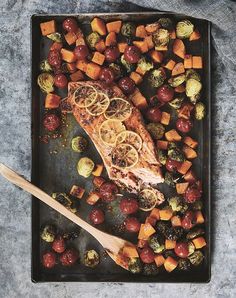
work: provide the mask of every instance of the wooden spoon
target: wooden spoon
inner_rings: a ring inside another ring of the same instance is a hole
[[[60,213],[73,222],[91,234],[101,244],[112,259],[120,266],[128,270],[128,266],[122,257],[122,250],[124,246],[134,246],[133,244],[125,240],[120,238],[101,231],[89,224],[73,213],[39,188],[34,185],[1,163],[0,164],[0,171],[1,175],[14,184],[36,197],[43,202],[52,208]]]

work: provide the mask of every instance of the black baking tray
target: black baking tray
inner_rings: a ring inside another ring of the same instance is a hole
[[[37,86],[37,77],[39,73],[39,62],[46,57],[50,41],[41,36],[39,23],[54,19],[60,26],[64,18],[68,16],[73,16],[77,18],[82,28],[85,32],[89,30],[89,23],[95,16],[99,16],[106,20],[119,19],[145,23],[149,23],[163,16],[168,16],[177,21],[184,18],[192,19],[202,36],[201,42],[195,46],[191,46],[191,53],[203,56],[204,69],[202,75],[204,89],[202,97],[207,107],[207,118],[195,125],[191,135],[199,140],[198,157],[193,166],[198,176],[203,182],[205,224],[207,245],[205,249],[205,258],[203,264],[195,270],[186,273],[182,272],[162,273],[154,277],[132,274],[118,266],[105,254],[103,249],[97,241],[85,231],[81,230],[78,238],[72,244],[79,250],[81,259],[85,250],[95,248],[102,255],[100,265],[95,269],[88,268],[80,263],[70,268],[63,267],[59,265],[50,270],[44,268],[41,263],[42,252],[50,248],[40,240],[40,229],[43,224],[53,222],[63,231],[74,229],[75,225],[34,197],[32,199],[32,282],[64,281],[103,282],[203,282],[209,282],[211,273],[211,256],[210,251],[211,243],[210,239],[211,215],[211,96],[211,27],[210,22],[173,13],[157,12],[109,13],[62,15],[32,15],[31,24],[32,93],[31,105],[32,109],[32,174],[31,178],[32,182],[50,194],[54,192],[69,192],[71,185],[76,184],[83,185],[87,193],[91,187],[91,181],[78,176],[76,169],[76,163],[80,155],[70,150],[70,140],[74,135],[85,134],[71,114],[67,116],[68,127],[62,130],[63,137],[52,141],[48,144],[41,143],[39,139],[42,129],[43,101],[44,97]],[[110,228],[115,221],[120,222],[122,218],[114,218],[111,213],[106,219],[107,225],[100,228],[127,238],[127,234],[120,234]],[[82,201],[77,206],[81,217],[87,220],[88,211],[92,208]],[[102,160],[91,142],[86,155],[93,158],[96,163]],[[131,241],[136,239],[128,237]]]

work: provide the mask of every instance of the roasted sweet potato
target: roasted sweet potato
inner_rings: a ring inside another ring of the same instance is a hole
[[[172,215],[173,215],[173,211],[170,209],[161,209],[160,211],[159,209],[160,220],[166,220],[166,221],[171,219]]]
[[[150,52],[150,55],[153,61],[157,63],[161,63],[163,59],[163,55],[162,53],[155,50],[154,50]]]
[[[169,256],[169,258],[168,256],[164,263],[164,268],[165,266],[166,271],[170,272],[172,271],[177,267],[178,263],[175,259]]]
[[[55,20],[50,20],[52,21],[48,21],[46,22],[40,23],[41,32],[43,36],[47,36],[48,35],[56,32],[56,24]]]
[[[174,249],[176,245],[176,241],[166,239],[165,242],[165,249],[168,249],[166,250],[170,249]]]
[[[197,157],[197,152],[193,149],[190,147],[186,145],[184,145],[182,150],[184,153],[186,158],[189,159],[193,159]]]
[[[92,61],[93,62],[99,65],[103,65],[104,61],[105,61],[105,57],[102,53],[98,52],[95,52],[93,56]]]
[[[197,40],[201,38],[201,36],[198,30],[194,30],[196,31],[192,31],[194,32],[190,35],[189,40],[192,41]]]
[[[79,199],[81,199],[83,196],[85,192],[85,189],[76,185],[73,185],[70,191],[70,195],[71,195]]]
[[[77,63],[66,63],[67,69],[69,72],[69,73],[73,73],[77,71],[76,64]]]
[[[206,246],[206,242],[204,238],[205,237],[199,237],[192,240],[192,241],[196,249],[199,249],[205,246]]]
[[[118,20],[119,21],[115,21],[107,23],[106,26],[108,32],[114,32],[118,34],[120,31],[122,25],[122,21]]]
[[[191,69],[193,67],[192,60],[192,55],[188,55],[190,54],[186,55],[185,54],[184,61],[184,68],[187,69]]]
[[[187,172],[190,168],[192,165],[193,164],[189,161],[187,160],[183,162],[180,166],[181,167],[178,167],[177,171],[182,174],[183,174],[183,175],[187,173]]]
[[[160,27],[160,24],[157,22],[149,24],[148,23],[145,27],[145,31],[146,29],[147,34],[151,34],[151,35],[157,31]]]
[[[135,36],[141,38],[145,38],[147,35],[147,31],[146,33],[145,27],[144,25],[140,25],[136,27],[136,31]]]
[[[93,175],[98,177],[101,176],[102,172],[104,168],[104,165],[102,164],[96,164],[95,168],[92,173]]]
[[[176,215],[171,218],[171,223],[173,227],[182,226],[181,220],[180,216]]]
[[[154,44],[152,38],[152,37],[153,36],[149,35],[144,38],[144,39],[148,46],[149,50],[153,48],[154,48]]]
[[[120,53],[124,53],[126,46],[127,48],[127,43],[123,42],[119,42],[121,43],[118,43],[118,49]]]
[[[201,224],[204,223],[205,219],[204,221],[204,217],[201,211],[197,211],[195,212],[196,222],[197,224]]]
[[[152,217],[156,219],[157,220],[161,219],[160,218],[159,209],[157,208],[153,208],[150,214],[150,217]]]
[[[193,56],[192,59],[192,67],[196,69],[201,69],[203,68],[202,57],[200,56]]]
[[[164,125],[169,125],[171,115],[170,114],[166,112],[162,112],[161,121],[160,122]]]
[[[157,267],[161,267],[164,263],[165,262],[165,258],[160,254],[159,254],[155,256],[154,260],[155,262]]]
[[[148,52],[149,49],[148,46],[147,42],[144,40],[142,41],[133,41],[133,44],[139,48],[142,53],[144,53]]]
[[[191,183],[195,182],[197,180],[195,175],[192,169],[190,169],[184,176],[184,180]]]
[[[136,72],[131,72],[130,77],[135,83],[137,85],[141,83],[143,78],[142,77],[141,75]]]
[[[174,68],[172,70],[172,76],[176,76],[185,72],[184,64],[182,62],[178,62],[180,63],[175,64]]]
[[[76,68],[82,71],[82,72],[86,72],[88,64],[89,63],[85,60],[78,60],[76,63]]]
[[[183,139],[184,144],[185,144],[194,149],[198,146],[198,142],[189,136],[184,137],[184,141]]]
[[[165,136],[166,140],[171,142],[174,141],[181,141],[181,137],[178,132],[174,129],[171,130],[165,133]]]
[[[140,230],[138,235],[138,239],[147,240],[148,240],[149,237],[156,232],[154,228],[152,227],[150,223],[145,223],[147,224],[141,224]]]
[[[144,76],[146,72],[146,71],[141,68],[138,66],[135,71],[141,75]]]
[[[77,36],[76,42],[76,46],[81,45],[86,45],[86,44],[85,40],[83,36],[79,36],[78,38]]]
[[[106,26],[103,20],[99,18],[96,17],[92,20],[91,25],[92,31],[95,32],[99,33],[101,35],[106,35],[107,31],[106,30]]]
[[[45,102],[45,108],[49,109],[58,108],[60,104],[61,97],[55,94],[49,93],[46,95]]]
[[[183,59],[184,59],[186,52],[185,46],[182,40],[178,39],[175,39],[173,46],[173,53],[179,57]]]
[[[176,89],[174,89],[176,93],[181,93],[185,92],[185,86],[182,84],[176,87],[174,88]]]
[[[148,106],[147,100],[146,99],[137,88],[134,93],[131,96],[131,100],[136,107],[141,110],[147,108]]]
[[[105,43],[103,39],[99,40],[95,45],[95,48],[98,52],[103,53],[105,51],[106,47]]]
[[[76,61],[76,58],[73,52],[74,51],[72,51],[62,48],[61,51],[62,60],[67,61],[65,62],[71,63]]]
[[[100,196],[98,192],[93,191],[93,192],[90,193],[86,200],[86,202],[90,205],[95,205],[96,203],[100,198]]]
[[[84,76],[81,70],[77,70],[77,71],[73,73],[70,75],[71,81],[75,82],[84,80]]]
[[[77,38],[77,34],[73,32],[68,32],[68,33],[64,35],[66,42],[70,45],[74,44],[75,43],[76,43]]]
[[[155,226],[157,221],[158,220],[153,217],[149,216],[147,218],[146,216],[145,224],[148,223],[152,225],[154,228]]]
[[[176,63],[175,61],[171,59],[171,60],[168,61],[164,67],[167,68],[165,69],[173,70],[174,67]]]
[[[167,150],[168,146],[168,141],[157,140],[157,148],[160,149]]]
[[[191,104],[189,103],[185,103],[187,104],[182,105],[178,112],[178,118],[190,119],[191,113],[191,112],[194,108],[195,107]]]
[[[126,245],[128,246],[124,246],[123,251],[124,256],[131,258],[138,258],[139,256],[139,255],[136,248],[134,247],[136,246],[130,246]]]
[[[176,192],[179,194],[184,194],[189,185],[189,183],[187,182],[183,182],[185,183],[176,183]]]
[[[168,49],[167,45],[161,45],[159,46],[155,46],[155,50],[160,51],[167,51]]]
[[[170,33],[170,39],[176,39],[176,31],[174,30],[173,29]]]
[[[116,44],[117,42],[116,38],[116,34],[115,32],[111,32],[106,36],[105,43],[106,47],[108,47]]]
[[[98,64],[91,62],[87,64],[86,73],[87,76],[94,80],[97,80],[98,79],[100,74],[101,68]]]

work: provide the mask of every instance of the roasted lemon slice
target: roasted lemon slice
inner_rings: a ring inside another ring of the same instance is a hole
[[[139,194],[139,209],[145,211],[149,211],[153,209],[156,205],[158,201],[158,198],[156,192],[151,189],[146,188],[148,189],[143,189]]]
[[[96,101],[98,94],[97,90],[92,86],[90,85],[81,85],[74,91],[73,96],[73,100],[76,105],[81,108],[85,108],[91,106]]]
[[[132,107],[130,103],[122,98],[118,98],[112,98],[110,101],[109,107],[108,108],[104,114],[104,116],[108,119],[114,119],[118,120],[123,121],[127,120],[130,116],[132,112]]]
[[[131,145],[138,151],[140,151],[142,147],[142,140],[140,136],[136,133],[132,131],[127,130],[118,134],[116,140],[116,145],[123,143],[126,143]]]
[[[114,146],[116,142],[116,138],[119,133],[126,130],[125,126],[121,121],[113,119],[107,119],[109,120],[105,120],[101,125],[99,129],[99,135],[102,141],[106,144],[110,146]]]
[[[112,164],[116,167],[124,169],[127,169],[135,166],[137,163],[139,159],[139,156],[137,151],[132,145],[123,143],[115,147],[113,151],[112,152]]]
[[[110,101],[108,97],[105,93],[99,92],[98,91],[97,97],[94,103],[86,108],[87,112],[91,115],[94,116],[98,116],[104,113],[107,109],[109,105]]]

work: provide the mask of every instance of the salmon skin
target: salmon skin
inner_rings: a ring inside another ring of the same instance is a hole
[[[150,135],[146,129],[141,113],[131,102],[132,98],[127,99],[122,92],[116,85],[106,86],[101,82],[97,81],[85,81],[81,82],[70,82],[68,85],[68,91],[67,106],[70,106],[73,114],[79,124],[85,131],[93,142],[103,161],[107,171],[109,178],[121,187],[126,189],[131,192],[137,193],[142,189],[146,187],[150,187],[163,182],[163,178],[154,143]],[[114,97],[120,97],[129,101],[132,106],[132,112],[129,118],[123,122],[125,125],[127,130],[131,130],[137,133],[142,138],[142,147],[139,153],[139,160],[136,165],[131,168],[127,169],[116,168],[112,163],[111,154],[113,148],[103,143],[99,135],[99,129],[101,125],[106,119],[103,114],[98,116],[93,116],[88,113],[85,108],[81,108],[76,105],[73,100],[73,93],[79,86],[88,84],[96,88],[100,91],[106,93],[110,99]]]

